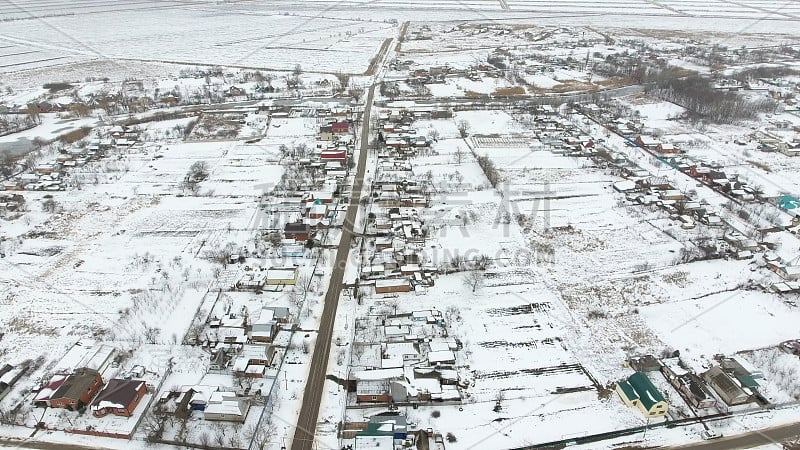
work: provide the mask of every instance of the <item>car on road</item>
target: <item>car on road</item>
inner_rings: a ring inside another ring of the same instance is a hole
[[[781,343],[780,346],[781,350],[787,353],[800,356],[800,339],[795,340],[788,340]]]
[[[712,440],[720,438],[724,436],[720,433],[714,430],[708,429],[709,430],[704,430],[701,434],[702,439],[707,440]]]

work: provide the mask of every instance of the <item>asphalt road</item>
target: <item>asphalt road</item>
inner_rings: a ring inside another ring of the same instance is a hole
[[[353,229],[359,205],[367,161],[370,133],[370,117],[376,84],[372,84],[368,92],[362,122],[360,153],[354,182],[350,197],[351,201],[347,210],[335,261],[325,299],[310,370],[305,387],[302,406],[298,418],[297,425],[291,446],[291,450],[314,450],[314,438],[324,386],[331,345],[333,328],[345,270],[353,236]]]
[[[111,448],[99,447],[92,445],[85,445],[57,443],[29,440],[24,440],[6,439],[0,439],[0,447],[5,448],[51,450],[112,450]]]
[[[785,425],[728,437],[680,446],[670,447],[665,447],[664,450],[685,450],[689,449],[704,450],[720,450],[743,449],[773,444],[776,450],[782,448],[779,443],[787,441],[800,436],[800,423],[794,423]]]

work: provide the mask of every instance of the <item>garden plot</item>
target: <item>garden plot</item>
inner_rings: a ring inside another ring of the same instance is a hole
[[[460,97],[478,94],[489,95],[500,89],[512,87],[513,85],[503,78],[485,78],[475,81],[465,78],[447,78],[444,83],[437,83],[427,84],[426,86],[434,97]]]
[[[440,186],[443,195],[468,200],[465,186],[483,186],[488,185],[481,170],[470,153],[467,145],[463,139],[441,139],[431,145],[431,156],[421,156],[415,160],[415,173],[422,174],[430,173],[433,182]],[[459,157],[462,162],[458,163]],[[460,178],[456,173],[461,174]]]
[[[193,128],[187,139],[193,141],[217,141],[232,140],[238,136],[242,127],[239,121],[241,115],[232,113],[220,114],[211,114],[207,113],[202,115]]]
[[[508,113],[501,111],[460,111],[455,114],[455,120],[457,124],[464,120],[468,125],[468,130],[470,135],[505,135],[519,133],[522,131],[520,124]]]
[[[271,143],[280,142],[290,143],[294,142],[312,140],[317,134],[319,125],[316,118],[302,117],[294,117],[290,118],[271,118],[266,136]]]
[[[435,133],[437,139],[447,139],[460,138],[459,130],[456,123],[452,120],[415,120],[414,125],[415,129],[420,133],[433,138],[433,133]]]
[[[560,306],[557,296],[544,287],[541,279],[534,272],[524,276],[525,268],[509,268],[487,276],[486,284],[473,293],[458,274],[438,277],[435,287],[428,288],[424,295],[401,294],[398,304],[398,312],[424,309],[433,307],[445,310],[451,334],[462,340],[465,366],[462,371],[470,382],[464,404],[459,406],[431,405],[408,411],[410,422],[449,431],[457,437],[457,443],[449,444],[447,448],[468,448],[490,438],[493,446],[500,440],[510,447],[563,438],[569,435],[580,435],[644,424],[643,419],[634,411],[628,409],[614,397],[600,398],[593,376],[583,366],[565,336],[564,321],[569,319],[569,313]],[[610,421],[573,421],[568,430],[557,425],[589,411]],[[347,410],[348,417],[354,419],[370,415],[370,410]],[[493,411],[499,397],[501,406],[500,411]]]
[[[736,355],[737,358],[744,358],[763,373],[764,378],[758,380],[761,387],[758,391],[773,403],[782,403],[800,400],[800,386],[796,385],[800,373],[800,357],[782,351],[775,347],[771,347],[742,353]]]
[[[508,185],[506,196],[510,213],[523,228],[523,234],[532,254],[531,261],[547,274],[541,280],[558,293],[571,313],[562,339],[580,356],[600,352],[605,355],[602,361],[578,358],[603,384],[623,376],[622,363],[630,352],[658,352],[668,345],[669,335],[662,330],[654,332],[650,318],[639,314],[642,306],[706,296],[718,292],[736,291],[751,272],[746,262],[735,261],[722,264],[694,263],[690,266],[678,265],[681,253],[689,243],[685,241],[696,232],[684,230],[667,220],[662,212],[637,205],[629,205],[610,186],[617,179],[590,165],[589,160],[576,159],[523,149],[492,148],[484,151],[500,170]]]
[[[647,306],[640,309],[641,314],[655,331],[673,348],[680,349],[682,356],[705,358],[718,353],[727,354],[739,351],[772,346],[791,338],[797,339],[797,321],[800,316],[796,309],[788,306],[771,293],[739,290],[741,291],[712,294],[701,299]]]
[[[534,88],[543,89],[552,89],[562,84],[562,81],[556,81],[553,77],[542,74],[538,74],[534,75],[525,75],[524,80]]]
[[[506,136],[502,137],[486,136],[477,136],[469,138],[473,148],[476,148],[479,152],[487,148],[504,148],[508,150],[515,149],[515,147],[524,148],[529,145],[529,139],[522,137],[518,137]]]
[[[276,163],[280,156],[277,151],[262,145],[251,145],[238,143],[226,153],[225,157],[213,170],[208,180],[203,183],[204,187],[218,195],[227,195],[241,197],[257,197],[265,193],[269,193],[281,178],[284,169]]]
[[[683,133],[686,128],[682,123],[672,119],[678,118],[686,112],[684,108],[669,102],[655,100],[650,98],[640,97],[636,97],[628,100],[631,102],[624,101],[621,103],[626,104],[638,112],[646,128],[654,130],[659,130],[665,134]]]

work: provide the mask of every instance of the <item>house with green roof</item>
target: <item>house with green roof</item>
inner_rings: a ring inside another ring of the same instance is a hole
[[[616,390],[620,397],[628,407],[637,406],[645,417],[658,417],[666,415],[669,406],[663,396],[643,372],[636,372],[625,380],[619,381],[616,386]]]

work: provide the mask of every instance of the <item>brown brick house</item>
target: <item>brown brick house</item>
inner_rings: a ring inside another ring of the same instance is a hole
[[[295,223],[287,223],[284,228],[284,237],[287,239],[294,239],[298,241],[305,241],[309,239],[311,233],[311,229],[309,225],[299,222]]]
[[[112,379],[108,383],[99,393],[92,403],[91,408],[94,416],[98,417],[102,417],[109,414],[120,416],[130,417],[137,406],[146,393],[146,386],[144,381],[136,380]]]
[[[100,374],[95,370],[88,368],[79,368],[69,375],[52,395],[49,400],[49,406],[55,408],[64,408],[72,410],[80,409],[88,405],[103,384]]]

